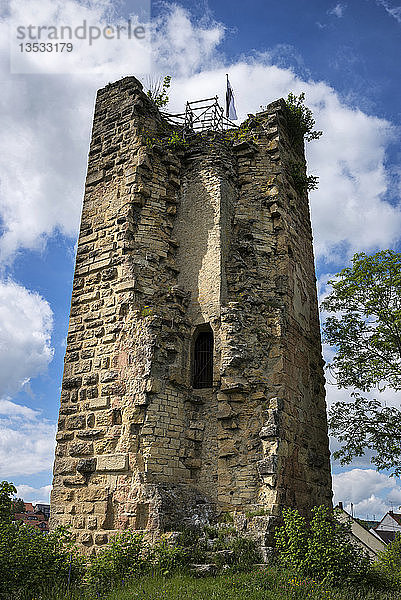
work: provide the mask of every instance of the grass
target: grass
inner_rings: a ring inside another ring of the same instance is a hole
[[[155,576],[144,576],[134,581],[127,582],[120,587],[100,593],[77,591],[73,593],[52,591],[43,595],[39,598],[30,598],[26,600],[215,600],[299,600],[303,599],[322,600],[401,600],[401,591],[391,590],[378,590],[377,588],[360,586],[345,586],[341,588],[332,588],[326,584],[321,584],[311,579],[303,579],[275,567],[269,567],[263,570],[259,570],[244,574],[233,574],[229,573],[215,577],[196,578],[190,575],[178,574],[169,577]]]

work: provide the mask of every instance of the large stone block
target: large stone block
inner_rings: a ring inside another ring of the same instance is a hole
[[[278,463],[276,454],[271,456],[268,456],[262,460],[257,463],[258,472],[262,477],[266,475],[271,475],[277,473],[277,465]]]
[[[56,459],[54,473],[56,475],[63,475],[70,474],[74,473],[76,465],[76,460],[68,458],[66,458]]]
[[[84,429],[86,425],[86,419],[85,415],[75,415],[66,419],[66,428],[67,430]]]
[[[85,458],[87,459],[83,459],[79,460],[76,468],[78,472],[84,475],[88,475],[96,470],[96,458]]]
[[[126,471],[128,463],[128,458],[126,454],[107,454],[105,455],[101,455],[97,457],[97,471],[108,471],[112,472],[119,471]]]
[[[90,400],[89,405],[90,409],[102,409],[107,408],[110,406],[110,402],[109,397],[105,396],[103,396],[99,398],[94,398]]]
[[[81,386],[82,382],[82,378],[80,377],[64,377],[63,379],[62,388],[66,390],[77,388]]]

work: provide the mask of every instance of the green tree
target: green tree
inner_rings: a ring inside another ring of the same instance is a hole
[[[2,481],[0,484],[0,523],[10,523],[13,515],[14,514],[12,497],[14,496],[17,491],[14,485],[7,481]]]
[[[381,391],[388,387],[396,391],[401,390],[401,254],[386,249],[370,256],[363,253],[356,254],[352,260],[352,265],[344,269],[331,281],[332,291],[322,304],[322,309],[332,313],[326,320],[323,330],[323,340],[336,347],[336,353],[329,367],[339,388],[350,387],[366,392],[376,387]],[[366,448],[373,451],[372,461],[378,469],[393,469],[394,474],[401,474],[401,411],[392,407],[383,407],[378,400],[367,400],[357,391],[352,393],[352,403],[338,402],[329,411],[329,425],[332,432],[344,446],[333,455],[344,463],[348,463],[356,456],[362,456]]]
[[[352,403],[344,402],[339,402],[333,405],[329,412],[329,426],[331,431],[342,444],[341,448],[333,453],[334,458],[340,459],[341,464],[349,464],[353,458],[363,456],[367,449],[372,451],[371,461],[378,470],[389,469],[394,475],[401,476],[401,411],[394,407],[384,407],[377,399],[369,400],[363,397],[356,391],[351,394],[353,399]]]
[[[12,500],[12,511],[13,515],[17,514],[18,513],[22,513],[26,512],[24,500],[20,498],[15,498],[17,499]]]

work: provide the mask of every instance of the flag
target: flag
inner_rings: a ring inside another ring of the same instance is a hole
[[[228,79],[228,74],[227,76],[227,80],[226,103],[226,117],[232,120],[236,120],[238,119],[235,106],[233,90],[230,83]]]

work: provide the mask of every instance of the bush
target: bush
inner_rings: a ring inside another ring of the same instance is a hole
[[[155,545],[151,554],[150,560],[157,571],[166,576],[188,565],[191,560],[191,555],[189,551],[181,545],[176,544],[172,545],[165,540],[163,540]]]
[[[298,96],[290,92],[288,95],[286,102],[290,133],[294,141],[298,138],[299,139],[309,141],[320,138],[323,132],[314,130],[315,122],[312,111],[304,104],[305,96],[303,92]]]
[[[379,553],[378,559],[374,566],[374,572],[379,578],[387,580],[391,584],[401,587],[401,534],[397,533],[395,540],[390,544],[387,547],[384,551]]]
[[[161,108],[167,105],[169,101],[168,91],[170,87],[171,83],[171,76],[167,75],[161,80],[160,78],[149,82],[149,88],[147,92],[147,96],[152,100],[153,100],[157,107]]]
[[[308,543],[308,534],[305,520],[296,509],[285,509],[283,512],[284,525],[276,533],[276,547],[278,551],[280,561],[284,566],[297,572],[303,572],[305,565],[305,556]]]
[[[303,160],[303,162],[290,162],[289,167],[289,171],[293,181],[294,187],[299,194],[303,194],[309,191],[318,189],[318,184],[319,178],[315,176],[306,174],[306,164]]]
[[[191,558],[191,563],[198,564],[208,562],[207,554],[208,548],[207,537],[205,534],[205,529],[197,528],[184,528],[179,534],[177,541],[177,544],[185,549],[187,553]]]
[[[247,537],[241,536],[235,528],[231,526],[231,519],[230,522],[221,522],[217,525],[207,525],[198,529],[187,529],[181,532],[178,539],[178,544],[185,549],[188,557],[188,562],[197,564],[208,563],[212,563],[216,565],[218,571],[228,568],[233,572],[244,572],[252,570],[255,563],[261,562],[261,555],[254,540]]]
[[[321,506],[312,508],[313,517],[308,528],[304,518],[300,516],[297,510],[288,509],[283,511],[284,525],[276,533],[277,548],[281,564],[303,576],[311,576],[334,584],[349,579],[358,581],[364,578],[370,571],[369,557],[351,543],[347,527],[337,522],[327,507]]]
[[[145,572],[147,568],[147,563],[146,559],[148,552],[148,546],[144,540],[143,534],[139,534],[128,530],[114,536],[107,546],[100,550],[98,554],[91,559],[88,566],[85,580],[89,587],[95,590],[100,590],[106,586],[114,584],[119,584]]]
[[[233,551],[231,568],[236,572],[244,572],[251,571],[255,563],[261,563],[261,555],[254,540],[238,536],[231,542],[231,550]]]
[[[0,523],[0,598],[10,598],[14,600],[28,596],[39,595],[44,588],[58,584],[65,585],[71,584],[80,579],[83,573],[83,562],[71,541],[71,536],[65,528],[60,528],[47,535],[33,527],[22,524],[14,524]]]

